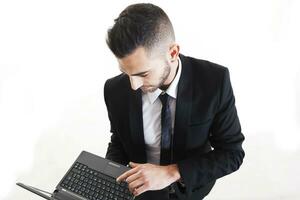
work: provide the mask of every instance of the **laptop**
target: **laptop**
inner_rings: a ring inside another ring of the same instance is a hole
[[[135,198],[128,189],[128,186],[126,182],[117,183],[116,178],[126,171],[128,171],[130,168],[109,160],[93,154],[86,151],[82,151],[78,157],[56,187],[53,193],[50,193],[28,185],[21,183],[17,183],[17,185],[44,198],[48,200],[131,200]]]

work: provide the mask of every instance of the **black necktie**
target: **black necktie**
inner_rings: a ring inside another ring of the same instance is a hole
[[[170,98],[168,94],[164,93],[165,94],[161,94],[159,97],[162,103],[161,120],[161,147],[160,164],[162,165],[166,165],[171,163],[171,152],[172,132],[172,127],[171,112],[169,102]]]

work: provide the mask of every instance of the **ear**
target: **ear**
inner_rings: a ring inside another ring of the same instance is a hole
[[[169,47],[169,57],[171,62],[175,62],[177,59],[179,55],[179,52],[180,48],[178,44],[175,43],[173,44]]]

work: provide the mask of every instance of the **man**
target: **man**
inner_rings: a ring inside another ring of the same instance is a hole
[[[112,137],[107,150],[106,158],[125,165],[129,164],[132,168],[117,178],[117,181],[126,181],[131,192],[139,199],[181,199],[198,200],[204,198],[210,191],[217,179],[237,170],[243,162],[244,152],[241,145],[244,139],[237,114],[234,97],[227,68],[210,62],[185,56],[179,53],[179,46],[175,41],[175,37],[172,25],[166,13],[160,8],[152,4],[135,4],[129,6],[120,14],[112,28],[108,30],[107,44],[116,57],[122,74],[108,80],[104,87],[104,95],[110,121]]]

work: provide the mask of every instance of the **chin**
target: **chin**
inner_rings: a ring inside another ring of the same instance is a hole
[[[154,87],[149,87],[145,88],[141,88],[141,90],[145,93],[149,92],[153,92],[158,88]]]

